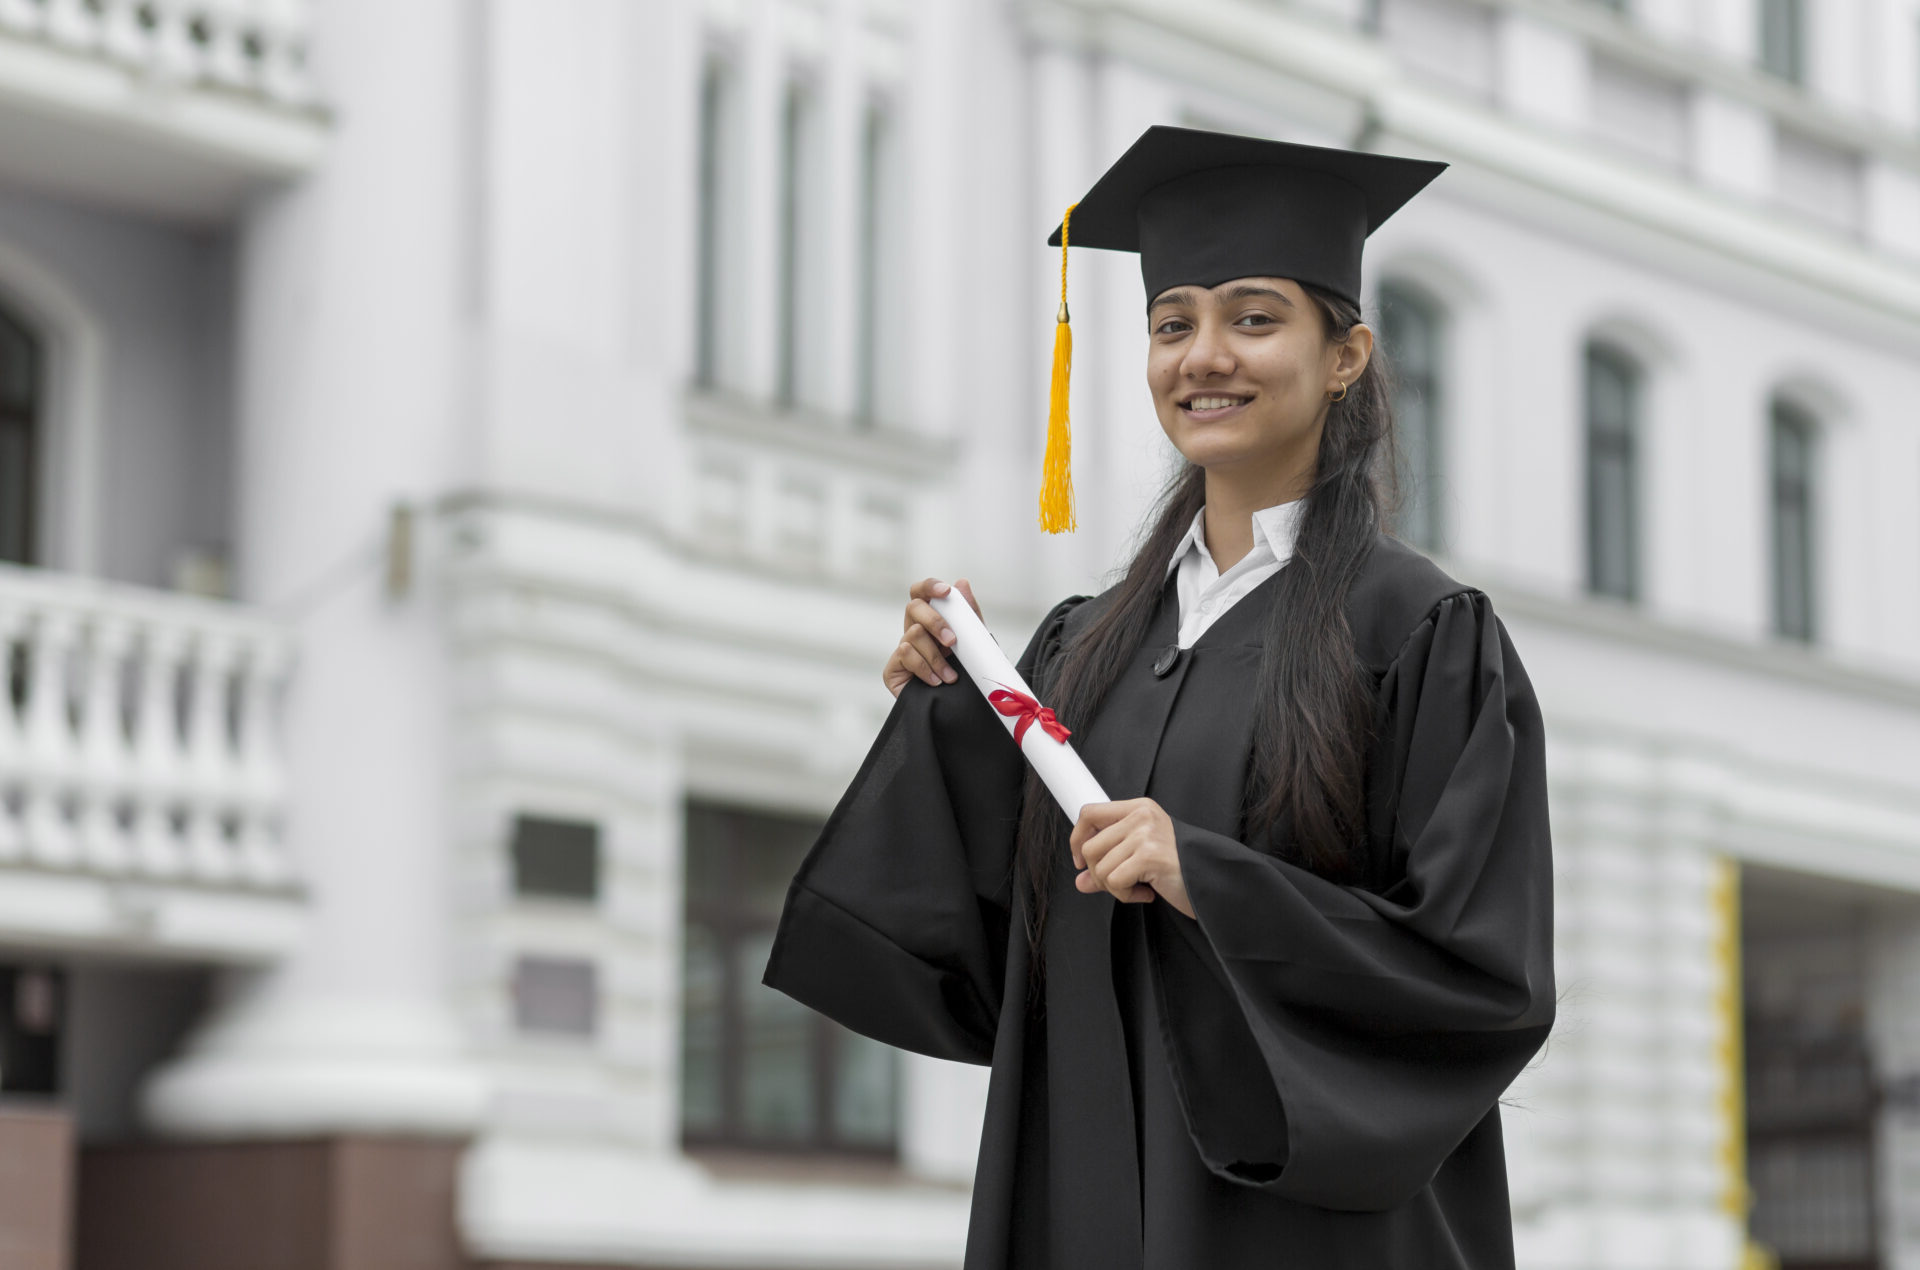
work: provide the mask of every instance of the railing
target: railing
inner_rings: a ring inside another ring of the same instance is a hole
[[[290,665],[289,637],[275,624],[231,605],[0,565],[0,864],[248,888],[284,889],[294,879],[282,845],[284,777],[276,736],[282,690]]]
[[[308,0],[0,0],[0,31],[42,39],[59,47],[104,58],[163,82],[215,85],[295,106],[309,105],[315,96],[307,64]]]

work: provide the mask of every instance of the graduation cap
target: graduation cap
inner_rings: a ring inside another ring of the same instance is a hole
[[[1242,276],[1280,277],[1317,285],[1358,304],[1363,244],[1367,236],[1446,168],[1444,163],[1282,142],[1219,132],[1158,125],[1149,128],[1066,213],[1047,242],[1062,248],[1061,279],[1040,512],[1041,527],[1051,534],[1074,528],[1067,405],[1072,340],[1066,298],[1066,258],[1068,245],[1139,252],[1148,302],[1172,286],[1211,286]]]

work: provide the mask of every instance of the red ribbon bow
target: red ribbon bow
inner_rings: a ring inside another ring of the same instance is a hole
[[[1042,706],[1032,697],[1003,687],[989,694],[988,700],[1003,715],[1019,717],[1013,734],[1017,745],[1023,740],[1025,733],[1036,721],[1054,741],[1064,743],[1071,734],[1069,730],[1060,724],[1050,708]]]

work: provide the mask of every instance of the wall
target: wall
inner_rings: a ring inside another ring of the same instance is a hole
[[[170,585],[176,554],[187,548],[224,547],[230,539],[231,473],[229,246],[224,236],[56,201],[16,189],[0,189],[0,250],[27,256],[88,314],[98,329],[102,372],[97,391],[95,562],[101,576],[151,586]],[[69,488],[52,492],[63,501],[73,497]],[[0,295],[8,288],[0,269]]]

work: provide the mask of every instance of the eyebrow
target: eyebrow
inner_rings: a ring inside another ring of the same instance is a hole
[[[1225,294],[1225,300],[1234,301],[1255,298],[1273,299],[1290,308],[1295,307],[1290,299],[1283,293],[1271,288],[1247,284],[1243,284],[1233,288]],[[1162,294],[1149,305],[1149,312],[1166,305],[1191,305],[1193,301],[1192,293],[1184,289],[1176,289]]]
[[[1237,300],[1253,298],[1269,298],[1277,300],[1290,308],[1294,307],[1292,301],[1283,293],[1271,288],[1244,284],[1229,291],[1225,298],[1229,300]]]

